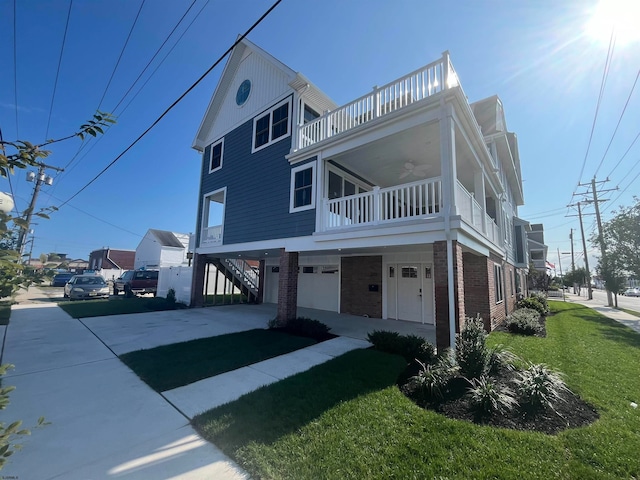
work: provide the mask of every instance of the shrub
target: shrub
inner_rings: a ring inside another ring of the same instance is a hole
[[[524,308],[536,310],[540,315],[545,315],[549,312],[542,302],[536,297],[531,296],[518,301],[517,306],[520,309]]]
[[[170,288],[167,293],[166,297],[166,301],[168,305],[171,309],[175,309],[176,303],[176,299],[175,290],[172,288]]]
[[[502,345],[499,344],[487,350],[487,365],[486,372],[489,376],[506,370],[515,370],[515,364],[519,359],[518,357]]]
[[[326,339],[330,329],[327,325],[317,320],[310,319],[305,317],[298,317],[288,321],[283,327],[279,327],[277,319],[273,319],[268,322],[268,328],[271,329],[280,328],[285,331],[297,335],[321,340]]]
[[[544,315],[548,314],[550,311],[548,304],[547,296],[545,294],[541,293],[532,293],[530,298],[534,298],[539,301],[542,305],[544,309]]]
[[[501,385],[483,375],[482,376],[471,380],[471,386],[468,390],[469,399],[473,407],[481,414],[490,414],[494,412],[506,412],[511,410],[518,404],[513,391],[509,387]]]
[[[554,402],[561,399],[561,393],[570,391],[564,382],[559,372],[552,371],[545,364],[530,365],[526,370],[520,372],[516,384],[517,390],[521,396],[523,405],[532,409],[552,408]]]
[[[416,360],[423,363],[429,363],[433,361],[435,357],[435,348],[423,338],[413,334],[407,335],[402,335],[396,332],[376,330],[368,334],[368,339],[374,346],[378,350],[388,353],[400,355],[404,357],[409,362]]]
[[[423,400],[438,400],[443,398],[445,389],[447,384],[450,379],[446,374],[446,371],[433,365],[419,362],[421,368],[418,375],[410,378],[409,383],[419,394]]]
[[[470,380],[479,377],[486,372],[488,364],[488,352],[486,348],[486,343],[487,333],[484,328],[484,324],[482,319],[479,315],[475,318],[466,318],[465,326],[456,337],[456,357],[460,370],[461,375]]]
[[[541,332],[543,328],[539,321],[540,315],[539,311],[529,308],[520,308],[507,317],[505,324],[508,331],[515,333],[526,335],[534,335]]]

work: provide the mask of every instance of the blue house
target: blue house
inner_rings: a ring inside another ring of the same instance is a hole
[[[205,280],[212,265],[223,271],[254,301],[277,303],[280,321],[294,317],[299,306],[372,317],[435,324],[438,347],[447,347],[466,317],[481,314],[490,330],[515,308],[517,292],[526,290],[528,223],[517,218],[517,208],[524,203],[517,137],[508,131],[502,104],[497,95],[469,105],[447,52],[424,67],[369,92],[340,107],[309,80],[246,39],[234,47],[193,142],[193,148],[203,153],[191,304],[203,304]]]

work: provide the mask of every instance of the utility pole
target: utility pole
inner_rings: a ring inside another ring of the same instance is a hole
[[[594,204],[598,230],[598,242],[600,247],[601,257],[601,262],[604,263],[606,254],[606,250],[603,237],[602,229],[602,225],[599,206],[599,202],[607,201],[609,199],[599,199],[596,184],[599,183],[603,184],[609,181],[609,179],[599,182],[598,183],[594,177],[589,183],[583,184],[579,184],[579,186],[583,186],[590,187],[592,195],[592,200],[586,200],[585,202]],[[613,306],[613,298],[610,290],[606,288],[607,294],[607,306]],[[600,190],[600,193],[615,191],[619,188],[614,189]],[[590,192],[588,190],[583,194],[586,195]]]
[[[573,228],[570,229],[571,250],[571,268],[573,272],[575,269],[575,260],[574,253],[573,234]]]
[[[579,218],[584,254],[584,259],[586,271],[587,278],[588,294],[588,299],[591,300],[593,299],[593,294],[591,286],[591,279],[589,266],[588,261],[588,254],[586,245],[586,241],[584,232],[581,209],[581,203],[577,201],[578,213]]]
[[[562,269],[560,253],[559,247],[557,250],[558,258],[559,269],[560,271],[561,285],[563,300],[564,301],[566,301],[566,299],[564,291],[564,279]]]
[[[20,232],[18,238],[17,249],[21,258],[27,234],[29,230],[33,213],[40,189],[43,183],[49,185],[53,184],[53,178],[45,174],[45,169],[52,169],[62,173],[63,169],[41,163],[38,163],[38,173],[34,175],[33,172],[28,172],[27,177],[28,181],[35,180],[35,186],[29,206],[26,211],[26,225],[20,228]]]
[[[582,220],[581,202],[578,202],[575,204],[566,205],[569,207],[577,206],[578,210],[578,215],[580,223],[580,227],[582,238],[585,266],[587,278],[588,294],[588,298],[589,300],[593,299],[593,294],[591,286],[591,278],[588,261],[588,254],[586,244],[586,239],[584,233],[583,221]],[[574,214],[570,216],[575,216]],[[572,246],[573,248],[573,241]]]

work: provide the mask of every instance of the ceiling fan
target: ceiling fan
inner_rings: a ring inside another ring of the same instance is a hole
[[[404,171],[400,174],[399,178],[402,179],[412,174],[413,175],[419,177],[426,177],[428,171],[432,166],[425,164],[420,165],[416,165],[411,162],[406,162],[404,165]]]

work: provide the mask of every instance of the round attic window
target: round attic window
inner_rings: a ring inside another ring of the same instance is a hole
[[[242,106],[248,98],[251,91],[251,81],[247,79],[242,82],[238,88],[236,95],[236,102],[238,106]]]

